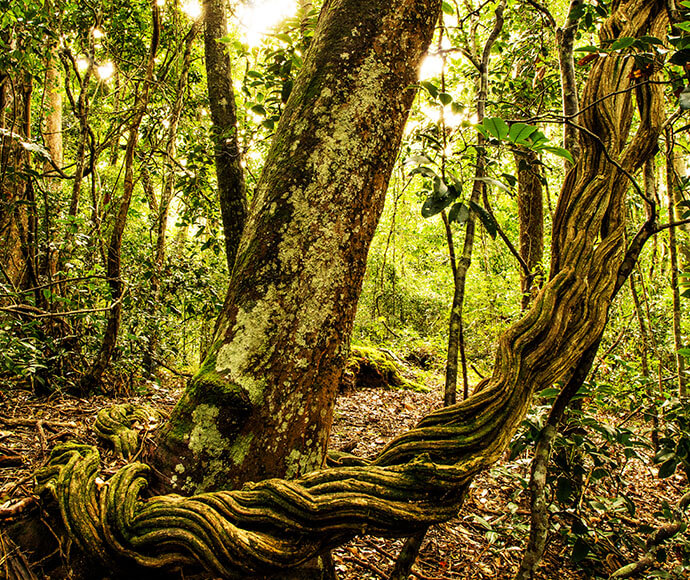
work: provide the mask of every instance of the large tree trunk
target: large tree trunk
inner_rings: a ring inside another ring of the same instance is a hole
[[[238,487],[241,483],[279,476],[294,477],[323,466],[336,391],[344,363],[371,239],[382,208],[387,185],[414,93],[418,63],[428,47],[441,2],[416,0],[333,0],[325,5],[302,70],[285,109],[255,196],[210,354],[175,409],[158,449],[159,468],[165,476],[164,484],[185,492]]]
[[[525,316],[500,337],[494,372],[467,401],[429,414],[411,431],[392,441],[372,462],[314,471],[291,481],[272,479],[231,491],[218,491],[187,498],[174,495],[140,499],[150,468],[137,462],[123,468],[104,487],[97,482],[98,453],[91,446],[62,447],[39,477],[44,490],[51,490],[71,533],[90,554],[102,561],[123,556],[141,565],[157,566],[200,562],[217,575],[228,577],[280,569],[306,560],[344,540],[364,532],[407,536],[457,513],[457,505],[474,476],[501,457],[528,408],[534,392],[570,376],[587,351],[600,339],[613,295],[628,276],[649,230],[644,230],[625,248],[625,200],[629,179],[652,154],[662,122],[663,93],[659,84],[646,84],[632,90],[631,61],[614,55],[597,60],[584,91],[581,125],[601,138],[583,137],[581,159],[565,180],[554,222],[551,276]],[[246,470],[246,479],[258,480],[277,472],[295,475],[321,463],[321,438],[330,417],[332,392],[357,296],[365,254],[385,185],[411,96],[406,93],[440,7],[413,0],[382,1],[332,0],[325,8],[312,47],[287,108],[245,233],[212,353],[173,414],[160,455],[165,475],[184,490],[237,485],[244,478],[233,470]],[[613,14],[601,30],[604,41],[620,36],[663,35],[667,20],[664,0],[632,0],[612,3]],[[635,136],[629,140],[635,92],[642,111]]]

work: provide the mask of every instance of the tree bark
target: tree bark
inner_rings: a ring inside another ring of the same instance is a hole
[[[26,117],[30,114],[30,79],[24,79],[3,74],[0,80],[0,104],[4,114],[0,128],[2,132],[0,136],[0,273],[5,283],[15,290],[28,286],[28,267],[26,249],[23,245],[22,236],[29,229],[28,194],[29,179],[25,173],[29,160],[27,152],[22,145],[22,141],[28,141],[31,135],[27,133]]]
[[[234,488],[245,482],[280,476],[295,477],[323,465],[336,392],[344,364],[369,246],[382,208],[387,185],[414,93],[418,65],[427,48],[440,7],[440,1],[332,0],[323,8],[314,38],[279,125],[262,178],[258,184],[210,354],[178,404],[158,447],[158,462],[166,485],[188,493],[205,489]]]
[[[208,91],[213,126],[212,130],[219,200],[225,240],[225,246],[228,271],[232,272],[247,213],[247,207],[244,174],[241,162],[241,155],[238,142],[236,108],[230,57],[224,44],[218,41],[227,35],[227,25],[224,0],[204,0],[204,41]]]
[[[539,158],[535,152],[526,148],[518,148],[514,152],[517,169],[518,190],[517,194],[520,247],[520,253],[529,270],[529,275],[521,270],[522,309],[526,310],[540,286],[538,279],[536,288],[532,286],[536,278],[543,278],[544,273],[542,264],[544,244],[543,233],[543,191]]]

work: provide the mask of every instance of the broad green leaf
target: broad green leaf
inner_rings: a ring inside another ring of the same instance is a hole
[[[660,39],[654,36],[646,35],[641,37],[640,36],[639,40],[649,45],[659,45],[663,46],[664,42]]]
[[[426,199],[422,206],[421,211],[422,217],[427,218],[431,217],[439,213],[451,204],[453,200],[451,197],[440,197],[433,195]]]
[[[405,164],[415,164],[417,165],[430,164],[433,162],[429,158],[423,155],[411,155],[405,160]]]
[[[669,477],[675,473],[678,462],[676,455],[663,462],[660,466],[658,472],[658,477],[663,479]]]
[[[493,238],[491,239],[495,239],[497,232],[497,226],[491,215],[487,211],[486,209],[472,201],[469,202],[471,208],[476,212],[483,224],[488,234]]]
[[[445,106],[450,104],[453,100],[452,96],[447,93],[443,92],[439,94],[439,99],[441,103]]]
[[[596,53],[600,52],[600,48],[596,46],[590,45],[586,46],[580,47],[574,49],[575,52],[585,52]]]
[[[528,138],[537,130],[536,127],[523,123],[518,122],[511,125],[509,131],[508,138],[511,142],[519,144],[528,144]]]
[[[488,177],[481,177],[479,178],[475,178],[475,181],[479,181],[496,187],[508,193],[513,194],[510,188],[503,183],[495,179]]]
[[[421,80],[420,85],[427,90],[431,97],[435,99],[438,98],[439,90],[437,86],[433,83],[429,81],[422,81]]]
[[[516,177],[512,174],[502,173],[501,176],[502,177],[508,182],[509,186],[513,188],[517,185],[518,181]]]
[[[574,490],[574,487],[571,481],[566,477],[560,477],[557,482],[556,491],[556,497],[561,504],[565,504],[570,496]]]
[[[482,125],[493,137],[499,140],[505,139],[509,133],[509,129],[508,125],[505,120],[497,117],[488,117],[483,120]]]
[[[625,49],[631,47],[635,43],[636,39],[631,37],[621,37],[614,41],[609,47],[611,51]]]
[[[424,166],[419,166],[411,170],[409,175],[412,176],[416,174],[420,174],[426,177],[431,178],[436,178],[437,174],[434,170],[428,167]]]
[[[265,116],[268,114],[267,113],[265,109],[262,105],[257,104],[250,107],[250,110],[256,114],[260,116]]]
[[[690,22],[681,22],[677,24],[676,23],[676,27],[686,32],[690,32]]]
[[[491,530],[492,528],[491,524],[485,519],[477,515],[473,515],[471,516],[473,521],[478,524],[482,527],[487,530]]]
[[[461,202],[453,204],[450,210],[448,215],[448,219],[449,223],[457,223],[459,226],[466,222],[469,216],[469,210],[467,206]]]
[[[449,191],[447,186],[443,180],[440,176],[435,176],[433,183],[433,190],[435,195],[441,198],[447,196]]]
[[[570,152],[565,149],[561,147],[548,146],[544,146],[540,148],[560,157],[565,159],[574,165],[574,160]]]
[[[572,555],[572,560],[576,563],[581,561],[585,559],[589,553],[590,549],[589,545],[582,539],[578,537],[575,541],[573,548]]]
[[[455,15],[455,10],[451,4],[447,2],[444,1],[442,4],[442,9],[445,14],[450,15],[450,16]]]

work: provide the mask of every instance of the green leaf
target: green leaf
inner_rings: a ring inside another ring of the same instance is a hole
[[[586,46],[580,47],[574,49],[575,52],[583,52],[596,53],[600,52],[600,48],[596,46],[590,45]]]
[[[452,203],[452,199],[447,197],[440,197],[433,195],[426,199],[422,206],[421,211],[422,217],[427,218],[431,217],[439,213],[449,205]]]
[[[440,176],[435,176],[433,183],[433,187],[434,195],[441,197],[446,197],[448,194],[448,187]]]
[[[590,549],[589,545],[582,539],[578,537],[575,541],[573,548],[572,555],[572,560],[576,563],[581,561],[585,559],[589,553]]]
[[[565,477],[558,478],[556,489],[556,497],[560,503],[565,504],[570,496],[574,490],[574,487],[572,483],[569,479]]]
[[[664,42],[660,39],[654,36],[646,35],[641,37],[638,39],[648,45],[658,45],[663,46]]]
[[[433,162],[429,158],[423,155],[411,155],[405,160],[405,164],[415,164],[417,165],[430,164]]]
[[[481,517],[477,515],[473,515],[471,516],[474,522],[478,524],[486,530],[491,530],[492,528],[491,524],[488,521]]]
[[[512,174],[502,173],[501,176],[502,177],[508,182],[509,186],[513,188],[517,185],[518,181],[516,177]]]
[[[508,186],[498,180],[488,177],[481,177],[479,178],[475,178],[475,181],[483,182],[496,187],[508,193],[512,194],[512,192]]]
[[[250,110],[254,113],[260,116],[267,116],[267,113],[265,109],[262,105],[257,104],[250,107]]]
[[[495,239],[497,232],[497,226],[491,215],[487,211],[486,209],[470,200],[469,204],[472,210],[476,212],[483,224],[489,235],[494,239]]]
[[[529,143],[528,138],[537,130],[536,127],[523,123],[518,122],[511,125],[508,136],[509,141],[519,144],[528,145]]]
[[[422,81],[421,80],[420,85],[427,90],[431,97],[435,99],[438,98],[439,92],[439,90],[437,86],[433,83],[429,81]]]
[[[575,164],[574,160],[570,152],[562,147],[548,146],[543,146],[540,148],[551,153],[567,160],[573,165]]]
[[[676,23],[676,27],[686,32],[690,32],[690,22],[681,22],[677,24]]]
[[[493,137],[499,140],[505,139],[509,133],[509,129],[508,125],[505,120],[497,117],[488,117],[483,120],[482,125]]]
[[[293,41],[292,39],[288,34],[284,33],[278,33],[278,34],[271,35],[289,45],[291,45]]]
[[[690,61],[690,49],[686,48],[682,48],[684,49],[679,50],[673,54],[669,60],[670,63],[675,65],[682,66],[686,63]]]
[[[436,178],[437,174],[434,170],[428,167],[424,166],[419,166],[411,170],[409,175],[412,176],[416,174],[420,174],[426,177],[431,178]]]
[[[631,47],[635,43],[636,39],[631,37],[621,37],[616,40],[610,45],[609,49],[613,51],[616,50],[622,50]]]
[[[675,473],[678,464],[678,460],[674,453],[674,456],[663,462],[660,466],[658,472],[658,477],[663,479],[669,477]]]
[[[469,209],[463,202],[459,202],[452,205],[448,215],[448,219],[449,223],[457,223],[459,226],[466,222],[469,216]]]
[[[452,96],[447,93],[443,92],[439,94],[439,99],[444,106],[449,105],[453,100]]]
[[[455,15],[455,11],[453,7],[450,3],[444,1],[442,4],[442,9],[444,13],[451,16]]]

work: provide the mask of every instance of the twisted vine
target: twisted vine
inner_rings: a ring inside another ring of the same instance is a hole
[[[114,405],[103,409],[98,413],[93,427],[94,432],[101,438],[111,443],[117,455],[125,459],[131,459],[136,453],[140,444],[140,435],[142,431],[152,430],[162,422],[163,418],[162,414],[151,406],[126,403]]]
[[[629,186],[618,165],[633,174],[652,154],[661,126],[662,93],[658,86],[648,85],[636,92],[642,114],[636,134],[627,146],[633,112],[628,91],[606,100],[600,98],[630,85],[631,58],[610,56],[595,63],[584,92],[583,103],[597,103],[584,113],[582,124],[601,138],[597,141],[583,136],[580,163],[567,177],[554,222],[552,276],[525,316],[500,337],[493,375],[481,382],[474,396],[461,403],[431,413],[412,430],[393,440],[373,461],[360,466],[344,457],[332,468],[309,473],[294,481],[271,479],[236,490],[206,493],[188,497],[169,495],[145,498],[151,468],[142,463],[130,463],[104,483],[98,476],[100,458],[96,448],[70,443],[53,450],[49,465],[37,475],[39,491],[55,498],[67,530],[85,551],[101,561],[116,562],[121,558],[152,567],[199,563],[214,574],[228,578],[293,567],[359,533],[405,536],[454,516],[472,478],[499,458],[526,412],[534,391],[569,375],[584,351],[601,336],[625,257],[625,193]],[[602,29],[604,38],[658,34],[668,24],[664,0],[629,0],[614,3],[614,13]],[[132,454],[130,434],[113,444]]]

